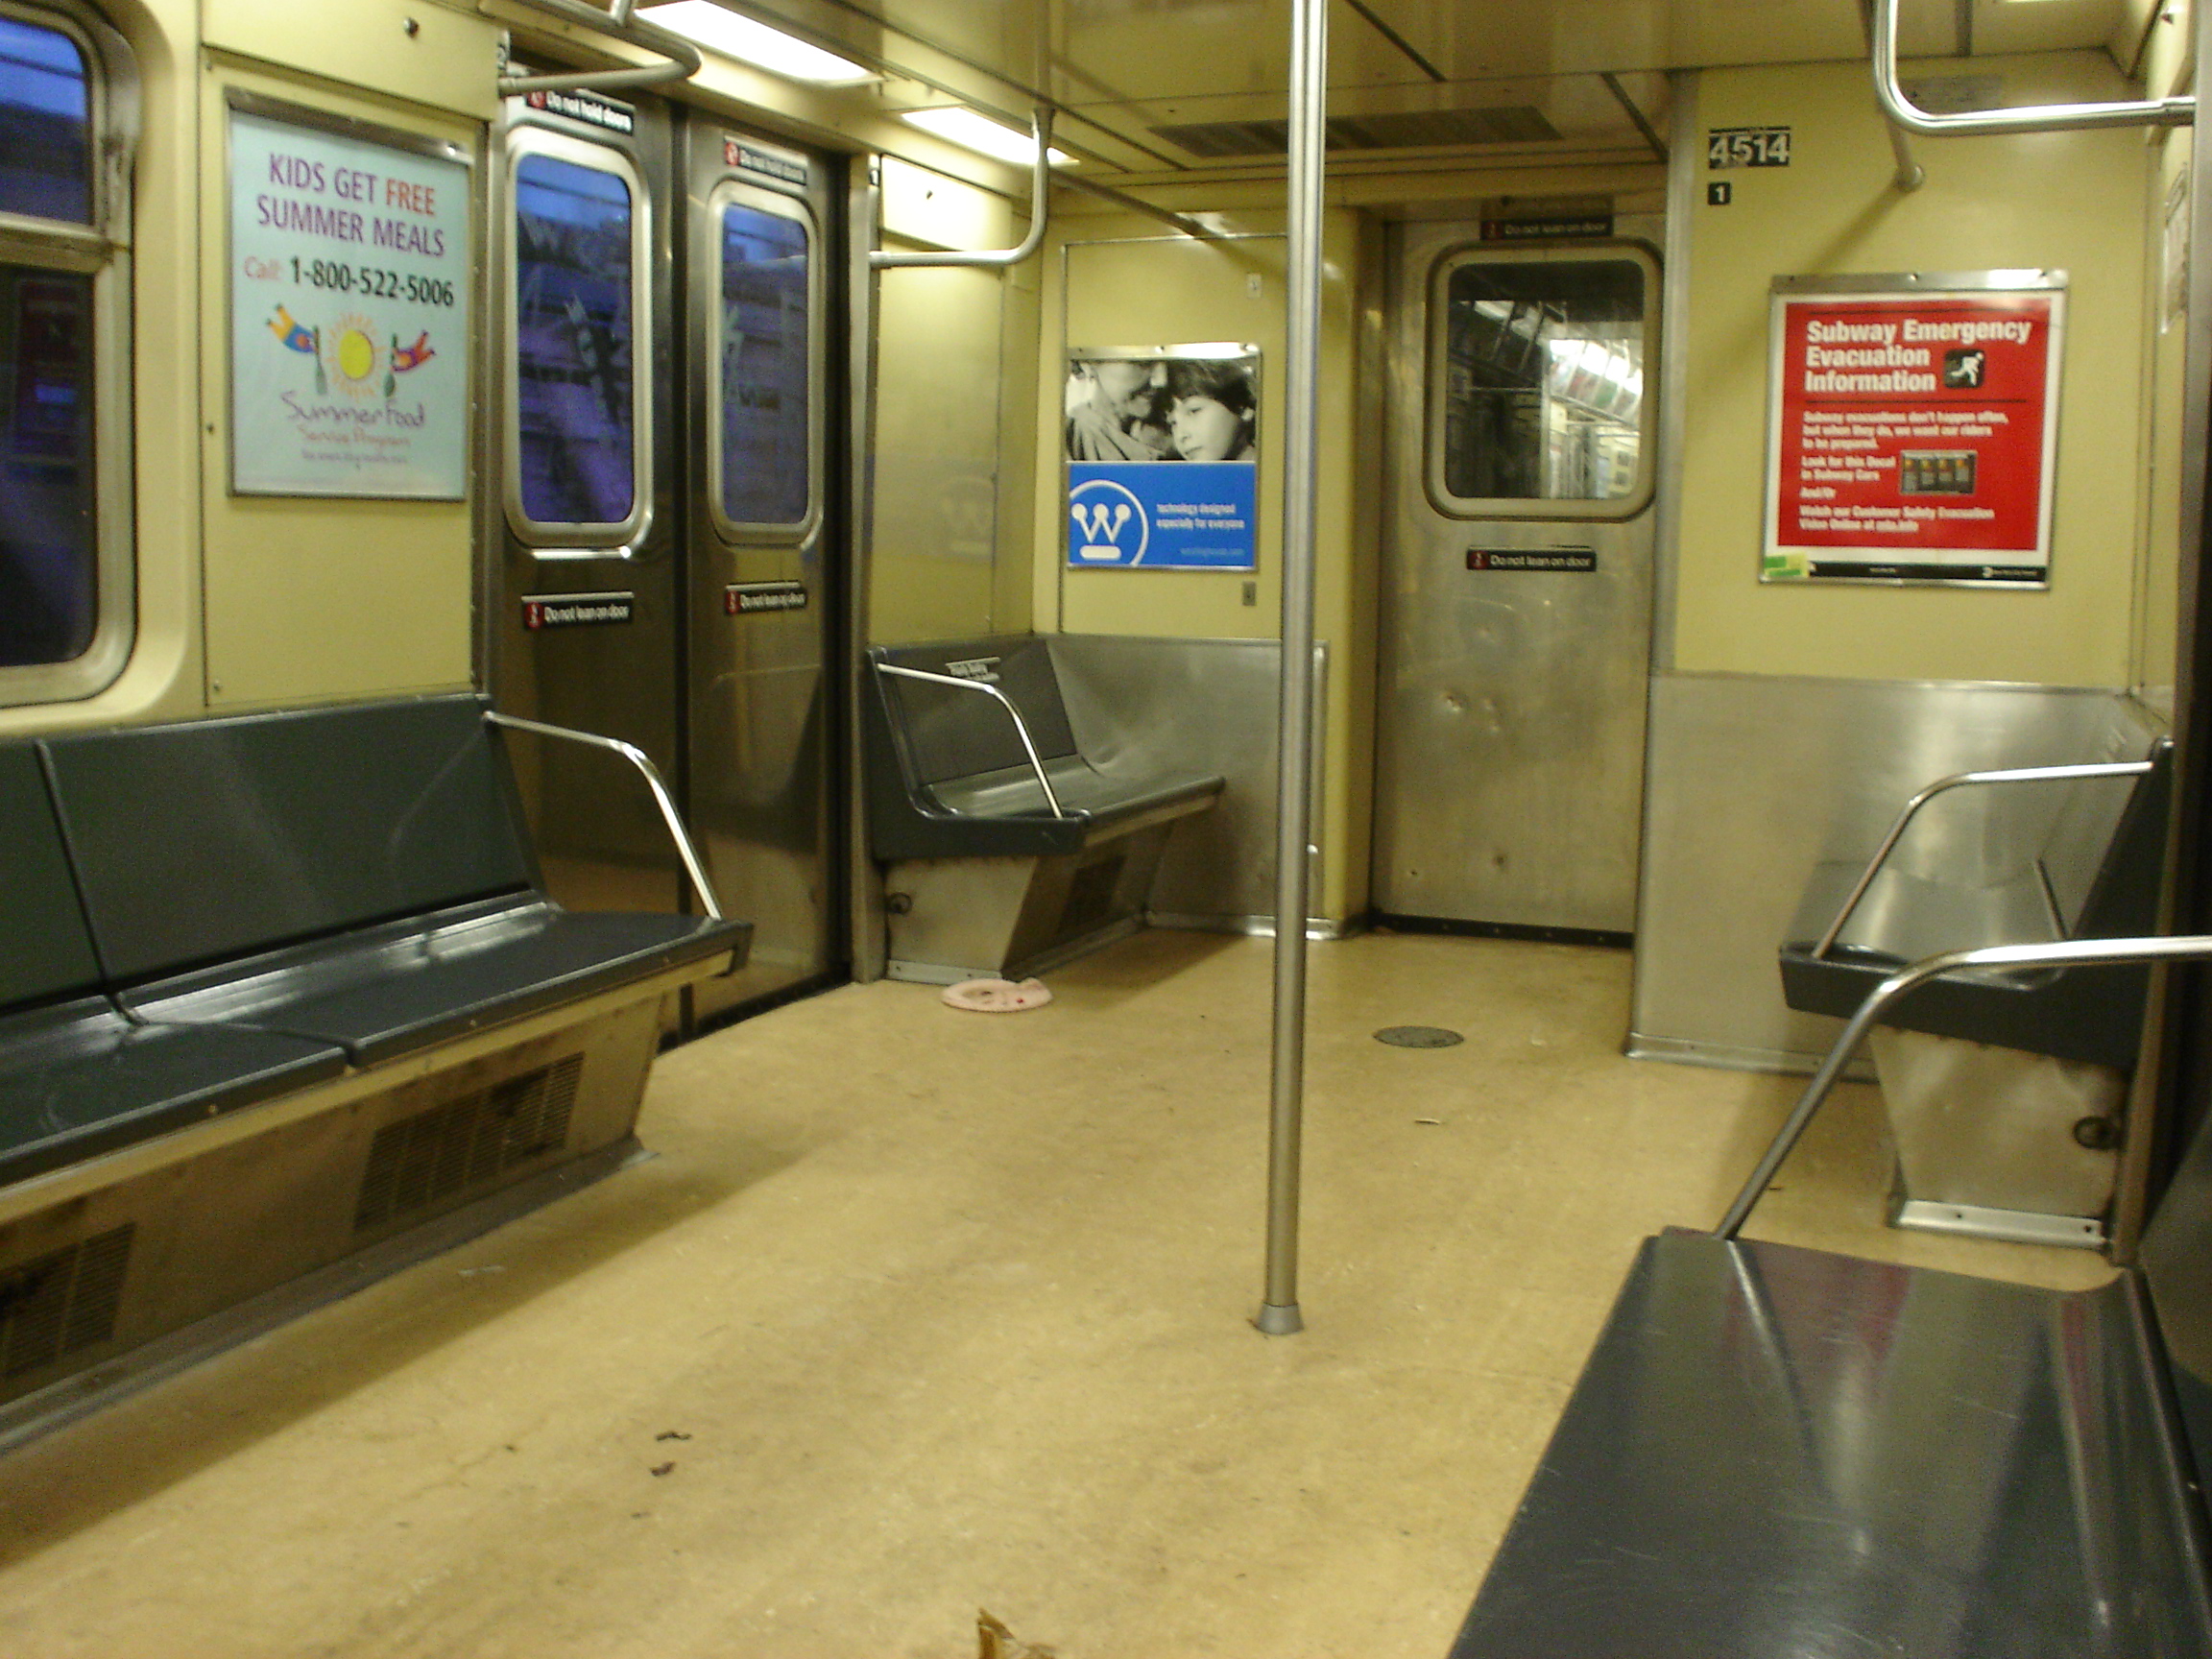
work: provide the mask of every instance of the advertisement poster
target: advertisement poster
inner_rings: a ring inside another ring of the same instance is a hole
[[[2048,585],[2053,474],[2065,294],[2062,274],[1993,273],[1985,279],[1885,277],[1782,279],[1774,293],[1763,581],[1845,581],[2039,589]]]
[[[459,499],[467,493],[471,170],[461,160],[233,108],[230,112],[231,489],[239,493]]]
[[[1070,351],[1063,415],[1069,494],[1068,565],[1071,567],[1250,571],[1256,567],[1258,404],[1260,354],[1257,347],[1216,343],[1161,348],[1118,348]]]

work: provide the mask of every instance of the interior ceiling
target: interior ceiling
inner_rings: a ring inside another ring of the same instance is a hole
[[[1859,0],[1332,0],[1330,22],[1331,145],[1337,152],[1510,158],[1518,155],[1654,157],[1667,122],[1668,69],[1861,58],[1866,50]],[[1032,103],[1047,100],[1059,112],[1054,141],[1093,173],[1148,176],[1267,163],[1281,155],[1292,0],[725,0],[721,2],[897,76],[878,92],[894,108],[962,100],[1020,123]],[[1907,58],[1974,57],[2119,45],[2123,58],[2156,0],[1901,0],[1900,47]]]

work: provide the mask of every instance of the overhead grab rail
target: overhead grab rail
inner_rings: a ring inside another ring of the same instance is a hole
[[[1892,127],[1930,137],[2038,132],[2136,125],[2184,125],[2195,120],[2195,97],[2179,96],[2157,100],[2064,104],[1934,114],[1908,101],[1899,83],[1897,60],[1897,19],[1899,0],[1872,0],[1872,67],[1877,102]],[[1904,187],[1909,156],[1900,149],[1900,185]]]
[[[985,683],[882,662],[875,664],[880,673],[982,693],[996,700],[1010,716],[1026,754],[1032,770],[1053,817],[1063,819],[1070,816],[1062,806],[1034,743],[1027,724],[1016,705],[996,686]]]
[[[687,79],[698,72],[704,62],[698,50],[680,35],[632,16],[637,0],[614,0],[612,12],[578,0],[517,0],[517,4],[664,57],[667,62],[605,70],[524,76],[500,75],[496,84],[499,96],[508,97],[536,91],[604,90],[637,87]]]
[[[1040,250],[1046,233],[1050,180],[1048,161],[1052,110],[1040,105],[1031,112],[1035,141],[1030,225],[1026,236],[1015,248],[991,252],[870,250],[867,259],[871,268],[951,267],[1003,269],[1023,263]]]

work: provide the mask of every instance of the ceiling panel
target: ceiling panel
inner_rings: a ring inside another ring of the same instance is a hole
[[[1106,169],[1144,172],[1223,162],[1155,130],[1202,123],[1281,120],[1286,90],[1292,0],[744,0],[737,8],[908,78],[878,92],[894,108],[956,97],[1018,120],[1040,91],[1065,111],[1066,145]],[[1334,115],[1440,113],[1534,108],[1571,148],[1642,141],[1599,75],[1649,76],[1636,102],[1663,132],[1664,92],[1655,75],[1669,68],[1847,59],[1864,53],[1859,0],[1339,0],[1331,7],[1330,104]],[[1901,36],[1906,57],[1952,56],[1968,40],[1977,55],[2101,46],[2128,32],[2128,0],[1901,0]],[[1554,83],[1534,92],[1512,90],[1514,81]]]

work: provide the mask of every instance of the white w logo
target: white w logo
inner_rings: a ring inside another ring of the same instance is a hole
[[[1115,542],[1131,517],[1132,509],[1126,502],[1114,503],[1094,502],[1091,503],[1071,503],[1070,512],[1072,519],[1088,542],[1094,544]]]

